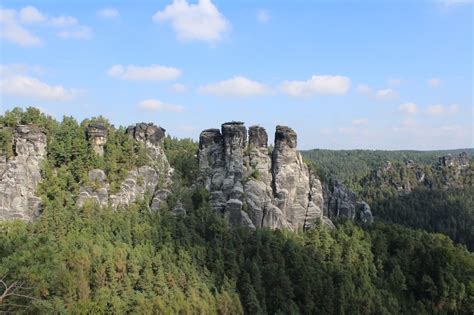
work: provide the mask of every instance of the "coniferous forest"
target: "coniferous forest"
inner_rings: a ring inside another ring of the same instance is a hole
[[[34,124],[44,129],[47,135],[47,157],[42,168],[42,179],[37,192],[42,202],[42,213],[34,222],[4,221],[0,222],[0,312],[26,314],[269,314],[474,314],[474,308],[474,209],[472,184],[440,191],[418,187],[408,194],[398,195],[370,176],[372,165],[359,174],[339,169],[338,177],[372,204],[375,224],[366,225],[350,220],[336,220],[334,229],[320,223],[303,232],[262,229],[253,230],[229,225],[226,219],[209,208],[209,192],[195,182],[198,172],[197,143],[190,139],[165,138],[163,145],[167,158],[174,170],[171,194],[160,211],[149,211],[150,195],[118,210],[91,204],[78,208],[75,201],[81,185],[88,181],[88,171],[97,168],[105,170],[111,191],[116,190],[131,168],[146,165],[148,157],[143,146],[127,137],[124,128],[115,128],[102,116],[78,122],[70,116],[58,121],[33,108],[10,110],[0,117],[0,125],[11,127],[21,124]],[[107,124],[109,133],[103,157],[95,155],[86,136],[86,128],[91,122],[99,120]],[[331,152],[330,162],[315,157],[312,162],[322,178],[329,180],[329,167],[347,159]],[[7,127],[0,134],[1,152],[8,156],[12,151],[11,135]],[[186,210],[186,216],[174,216],[170,211],[179,201]],[[419,162],[428,168],[435,162],[424,156]],[[386,151],[382,160],[400,161]],[[396,166],[396,175],[402,171]]]

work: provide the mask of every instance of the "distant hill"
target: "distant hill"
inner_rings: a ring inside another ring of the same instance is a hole
[[[403,162],[407,160],[413,160],[415,163],[423,165],[432,165],[438,162],[438,158],[450,154],[457,155],[465,151],[470,157],[474,156],[474,148],[464,148],[466,149],[442,150],[425,151],[407,150],[392,151],[378,150],[333,150],[317,149],[300,151],[304,158],[313,163],[319,175],[323,180],[329,178],[329,176],[334,177],[353,189],[358,189],[353,185],[373,170],[381,166],[385,161],[398,162]]]

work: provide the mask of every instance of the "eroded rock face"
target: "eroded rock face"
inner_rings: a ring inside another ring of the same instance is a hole
[[[151,210],[158,210],[171,192],[165,188],[170,185],[172,171],[162,147],[162,143],[165,136],[165,129],[150,123],[139,123],[126,129],[126,133],[135,140],[143,143],[147,150],[151,163],[136,169],[129,170],[126,178],[121,184],[119,191],[115,194],[111,194],[105,173],[101,170],[93,170],[89,172],[89,184],[81,188],[80,194],[77,201],[78,206],[83,206],[86,202],[90,202],[104,206],[110,205],[113,208],[125,207],[149,194],[153,197],[150,206]]]
[[[100,121],[95,121],[90,123],[87,127],[86,131],[88,139],[91,143],[93,151],[100,156],[104,156],[104,146],[107,141],[107,126],[104,122]]]
[[[369,224],[373,222],[373,216],[369,205],[363,201],[358,201],[355,193],[337,181],[336,179],[331,185],[325,184],[323,189],[324,195],[324,214],[332,219],[343,218],[360,221],[360,222]]]
[[[451,167],[464,168],[469,166],[470,160],[470,159],[466,152],[462,152],[456,157],[454,157],[450,154],[449,154],[445,156],[439,157],[439,165],[443,167]]]
[[[210,204],[213,209],[225,215],[232,224],[237,224],[254,228],[258,227],[281,228],[294,230],[310,227],[317,219],[323,219],[323,200],[322,189],[320,181],[310,173],[301,156],[296,150],[297,142],[297,135],[291,128],[283,126],[277,126],[275,137],[275,146],[271,156],[267,149],[268,136],[264,128],[257,126],[249,127],[247,144],[247,128],[240,122],[231,122],[222,124],[221,131],[217,129],[208,129],[203,131],[200,136],[199,162],[201,174],[201,181],[210,192]]]
[[[30,221],[38,215],[40,210],[41,202],[40,198],[36,197],[34,194],[41,179],[41,165],[46,157],[46,151],[47,139],[44,131],[34,125],[20,125],[13,129],[13,140],[14,156],[8,159],[4,156],[0,156],[0,220],[11,219],[20,219],[26,221]]]

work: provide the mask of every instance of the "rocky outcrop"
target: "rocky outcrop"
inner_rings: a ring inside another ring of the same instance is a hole
[[[340,183],[336,179],[330,184],[324,184],[323,194],[324,192],[324,214],[333,219],[342,218],[354,220],[364,223],[373,223],[373,218],[372,213],[369,205],[363,201],[358,201],[355,193]]]
[[[456,157],[454,157],[450,154],[449,154],[445,156],[439,157],[439,165],[442,167],[449,167],[464,168],[469,167],[470,161],[470,159],[466,152],[462,152]]]
[[[13,147],[14,155],[8,159],[6,156],[0,156],[0,220],[9,219],[20,219],[26,221],[30,221],[38,215],[40,211],[41,200],[34,195],[41,178],[41,165],[47,154],[46,150],[47,140],[46,136],[43,130],[34,125],[20,125],[12,130],[13,134]]]
[[[158,210],[171,192],[165,188],[171,184],[171,169],[165,154],[162,148],[162,144],[165,134],[165,129],[150,123],[140,123],[127,128],[126,133],[136,141],[143,143],[147,150],[151,163],[136,169],[129,170],[126,179],[121,183],[119,191],[113,194],[110,192],[105,173],[101,170],[96,169],[89,172],[89,183],[82,187],[77,202],[78,206],[82,206],[88,202],[105,206],[110,205],[113,209],[127,206],[135,201],[143,198],[148,193],[151,197],[151,202],[150,206],[152,210]]]
[[[102,156],[104,155],[104,146],[107,141],[107,126],[105,122],[99,121],[93,121],[87,126],[86,130],[87,136],[91,144],[93,150],[97,155]]]
[[[283,126],[277,126],[275,136],[275,147],[270,155],[267,147],[268,137],[264,128],[257,126],[249,127],[247,143],[247,130],[242,122],[229,122],[222,125],[221,129],[208,129],[203,131],[200,136],[199,151],[199,163],[201,174],[201,181],[210,192],[210,204],[214,210],[224,214],[232,224],[237,224],[254,228],[259,227],[282,228],[294,230],[307,228],[319,219],[323,220],[323,200],[321,183],[309,170],[296,148],[297,144],[297,135],[291,128]]]

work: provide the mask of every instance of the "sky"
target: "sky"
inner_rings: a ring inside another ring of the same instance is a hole
[[[291,126],[298,134],[299,149],[407,149],[424,150],[474,147],[473,58],[473,2],[469,0],[360,1],[264,1],[182,0],[144,1],[1,1],[0,11],[0,113],[15,107],[34,106],[60,120],[65,115],[81,119],[103,115],[116,126],[125,126],[143,121],[161,125],[172,136],[198,138],[202,129],[217,128],[226,121],[244,121],[247,126],[260,125],[266,128],[271,143],[276,124]]]

